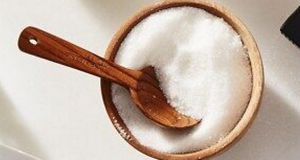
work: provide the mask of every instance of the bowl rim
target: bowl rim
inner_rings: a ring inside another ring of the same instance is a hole
[[[216,16],[223,18],[240,36],[242,41],[248,52],[249,56],[252,74],[252,91],[248,105],[243,115],[236,125],[227,136],[217,143],[205,149],[188,153],[170,153],[160,152],[151,148],[142,145],[138,141],[131,133],[119,115],[117,109],[112,101],[111,88],[112,83],[104,79],[101,79],[101,89],[103,101],[108,115],[115,128],[124,139],[132,146],[139,151],[151,157],[159,159],[178,160],[184,160],[205,159],[223,152],[230,148],[235,143],[244,135],[252,123],[256,116],[261,102],[264,85],[264,79],[263,66],[260,53],[253,37],[244,24],[235,16],[229,11],[223,7],[213,2],[206,0],[165,0],[143,8],[132,17],[125,22],[114,36],[111,41],[105,53],[105,58],[113,62],[121,44],[133,27],[150,15],[164,9],[187,6],[206,10],[208,12]]]

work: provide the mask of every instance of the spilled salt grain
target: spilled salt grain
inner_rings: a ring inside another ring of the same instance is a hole
[[[160,11],[146,18],[132,29],[122,44],[115,59],[117,63],[129,68],[136,69],[140,69],[150,65],[155,67],[161,87],[167,98],[170,104],[180,112],[198,119],[202,119],[201,124],[189,130],[171,130],[159,127],[145,117],[137,108],[132,101],[128,91],[120,86],[113,84],[112,89],[113,100],[121,117],[128,128],[135,137],[141,144],[160,151],[174,153],[187,152],[206,148],[216,143],[230,132],[241,117],[246,107],[249,100],[252,85],[251,80],[251,72],[247,52],[242,43],[239,36],[224,20],[213,15],[203,10],[190,7],[179,7]],[[126,137],[125,133],[121,134]]]

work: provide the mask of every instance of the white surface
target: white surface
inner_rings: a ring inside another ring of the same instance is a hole
[[[120,137],[112,126],[106,115],[99,93],[99,79],[86,74],[35,58],[27,55],[21,54],[16,45],[18,35],[25,26],[31,25],[43,28],[83,47],[102,55],[113,34],[123,21],[135,12],[143,4],[154,2],[150,0],[63,0],[42,1],[36,0],[25,1],[15,0],[0,0],[0,50],[1,59],[0,66],[0,137],[1,141],[47,160],[77,160],[86,159],[90,160],[109,159],[151,159],[134,150]],[[246,160],[279,160],[283,159],[298,160],[300,156],[300,106],[299,102],[300,88],[300,50],[282,36],[279,32],[279,28],[290,13],[300,5],[298,0],[218,0],[229,8],[246,23],[256,39],[261,50],[265,66],[266,84],[264,98],[261,109],[254,125],[242,140],[230,150],[216,159],[223,160],[241,159]]]
[[[3,160],[38,160],[38,158],[34,157],[23,152],[15,149],[8,146],[2,145],[0,143],[0,159]]]

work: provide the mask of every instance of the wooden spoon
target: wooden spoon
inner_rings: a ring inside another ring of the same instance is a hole
[[[125,68],[98,56],[88,51],[66,41],[39,29],[32,27],[28,27],[23,30],[19,38],[18,45],[21,51],[61,64],[92,74],[99,77],[107,79],[123,86],[128,87],[134,102],[146,117],[163,126],[173,128],[186,128],[194,126],[201,121],[197,120],[179,113],[172,107],[168,103],[164,95],[159,86],[159,83],[156,77],[153,67],[146,67],[141,70],[133,70]]]

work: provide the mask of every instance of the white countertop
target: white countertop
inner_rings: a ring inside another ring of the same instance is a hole
[[[153,3],[153,0],[45,0],[29,0],[25,1],[15,0],[2,0],[0,4],[0,57],[0,142],[17,148],[46,160],[80,160],[85,159],[89,160],[110,159],[151,159],[138,152],[121,138],[110,122],[103,106],[99,86],[99,78],[30,56],[21,53],[18,49],[16,44],[20,31],[28,25],[36,26],[55,34],[103,56],[103,54],[112,36],[122,23],[139,8],[146,4]],[[218,0],[243,20],[253,34],[257,41],[264,61],[266,81],[264,97],[259,114],[253,126],[241,141],[227,152],[215,159],[220,160],[230,160],[234,159],[253,160],[298,160],[300,156],[300,68],[300,50],[279,33],[279,28],[285,20],[300,4],[299,0]]]

